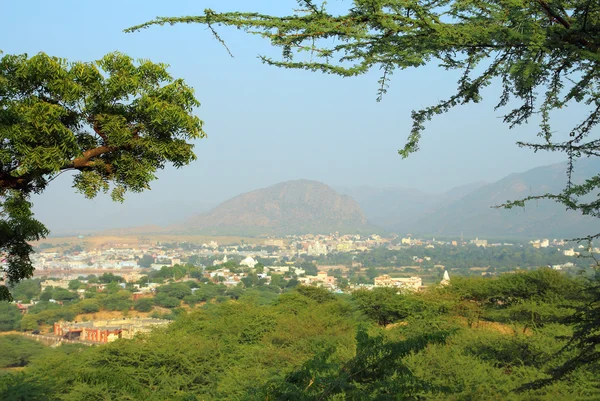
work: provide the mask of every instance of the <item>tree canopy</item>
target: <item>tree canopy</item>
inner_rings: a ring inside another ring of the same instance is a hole
[[[234,302],[208,302],[204,305],[188,309],[173,307],[174,323],[148,333],[96,347],[73,348],[75,344],[48,348],[34,359],[28,339],[1,335],[0,367],[26,366],[25,370],[0,374],[0,399],[55,400],[105,399],[154,400],[444,400],[546,400],[599,399],[598,361],[584,368],[566,373],[568,379],[540,388],[527,386],[530,382],[551,377],[556,363],[576,354],[565,337],[575,326],[563,319],[566,311],[588,303],[586,283],[579,279],[543,269],[537,271],[503,275],[493,279],[468,278],[442,287],[429,287],[423,291],[398,294],[396,289],[389,288],[335,295],[322,288],[302,287],[270,298],[258,297],[258,289],[247,290]],[[58,318],[57,313],[76,307],[52,304],[56,309],[24,315],[20,327],[32,329]],[[538,301],[532,315],[545,310],[541,324],[531,325],[525,315],[515,314],[534,299]],[[515,287],[513,303],[507,304],[481,294],[495,294],[498,288],[508,291]],[[471,322],[463,312],[478,298],[480,319]],[[152,299],[136,300],[136,306]],[[218,287],[211,284],[200,287]]]
[[[600,4],[595,0],[425,0],[347,0],[348,10],[344,13],[332,13],[325,3],[319,4],[313,0],[298,0],[301,9],[288,16],[274,16],[251,12],[216,12],[208,8],[201,16],[161,17],[125,30],[131,32],[155,25],[187,23],[206,24],[218,40],[226,46],[216,30],[219,25],[231,26],[265,38],[274,46],[282,50],[282,60],[261,56],[262,62],[279,67],[317,71],[344,76],[360,76],[375,67],[381,70],[378,93],[378,101],[387,91],[391,76],[395,71],[437,62],[443,69],[460,71],[456,92],[437,104],[412,112],[413,123],[406,144],[399,152],[404,158],[419,149],[419,142],[427,121],[457,106],[482,101],[484,89],[496,80],[503,89],[494,107],[505,110],[503,119],[511,128],[534,119],[539,122],[539,143],[517,142],[521,146],[537,151],[563,151],[568,159],[566,187],[562,193],[537,195],[521,200],[507,202],[504,206],[521,206],[525,201],[540,198],[550,198],[586,215],[600,217],[600,199],[589,199],[600,185],[600,175],[583,182],[572,183],[571,176],[577,157],[599,157],[600,141],[593,136],[593,130],[600,120],[600,93],[597,88],[600,81]],[[575,121],[567,132],[555,132],[552,121],[563,116],[565,107],[579,103],[587,111],[583,119]],[[586,238],[600,237],[600,233]]]
[[[169,164],[179,168],[195,160],[192,140],[205,136],[201,120],[192,113],[199,103],[194,96],[194,91],[181,80],[169,76],[166,65],[145,60],[136,61],[122,53],[112,53],[95,62],[71,62],[41,53],[31,57],[25,54],[3,56],[0,60],[0,198],[2,219],[0,223],[0,251],[6,255],[2,270],[8,283],[15,283],[32,275],[33,269],[29,256],[33,249],[27,242],[43,238],[49,232],[42,223],[34,219],[31,209],[30,194],[43,192],[49,183],[64,172],[73,172],[73,187],[89,199],[101,192],[110,193],[113,200],[122,202],[127,191],[140,192],[148,188],[157,171]],[[0,286],[0,299],[11,297],[6,286]]]

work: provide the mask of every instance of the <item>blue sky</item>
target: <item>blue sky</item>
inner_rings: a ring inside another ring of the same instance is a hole
[[[335,187],[406,187],[434,193],[475,181],[494,181],[508,174],[564,160],[560,154],[533,153],[514,144],[517,139],[534,139],[535,124],[509,131],[493,110],[494,99],[452,111],[428,124],[420,152],[404,160],[397,154],[408,134],[411,110],[430,105],[452,94],[457,76],[431,65],[421,69],[395,72],[387,97],[380,103],[376,102],[378,70],[357,78],[343,78],[302,71],[282,70],[261,64],[256,55],[263,54],[278,56],[263,40],[229,28],[218,29],[236,57],[231,58],[205,27],[198,25],[156,27],[133,34],[122,33],[124,28],[161,16],[199,15],[206,7],[219,11],[243,10],[286,15],[296,6],[295,0],[212,0],[208,1],[106,0],[99,2],[67,0],[54,2],[34,0],[8,2],[3,5],[0,28],[0,49],[7,53],[36,53],[41,51],[72,60],[91,61],[117,49],[134,57],[169,63],[172,76],[184,78],[193,88],[202,104],[197,113],[204,120],[208,138],[196,142],[198,161],[180,170],[170,169],[160,172],[151,192],[131,195],[123,205],[113,204],[104,196],[90,202],[72,191],[68,177],[58,178],[44,195],[34,198],[36,214],[54,230],[104,228],[111,225],[166,223],[243,192],[288,180],[301,178],[319,180]],[[340,0],[329,2],[341,11],[350,2]],[[102,216],[92,227],[87,217]],[[499,87],[491,87],[489,95],[497,94]]]

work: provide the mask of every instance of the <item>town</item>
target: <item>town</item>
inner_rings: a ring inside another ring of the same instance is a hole
[[[146,332],[153,327],[168,324],[181,309],[190,309],[209,302],[236,299],[250,295],[269,298],[299,286],[319,287],[333,294],[351,294],[356,291],[380,288],[392,288],[399,292],[421,292],[429,286],[448,285],[455,274],[462,276],[493,276],[546,266],[554,270],[573,271],[590,262],[582,256],[600,252],[598,248],[587,249],[583,245],[545,239],[527,241],[499,242],[476,238],[447,240],[392,236],[385,238],[375,234],[366,236],[333,234],[292,236],[280,238],[248,238],[220,245],[217,238],[201,243],[151,240],[147,237],[127,238],[128,242],[111,240],[90,248],[91,238],[81,237],[63,242],[61,238],[39,243],[33,261],[36,268],[33,280],[26,280],[16,287],[14,303],[23,316],[20,322],[21,329],[63,340],[74,340],[86,343],[104,343]],[[35,282],[35,290],[19,291],[31,282]],[[108,315],[98,315],[100,310],[115,311]]]

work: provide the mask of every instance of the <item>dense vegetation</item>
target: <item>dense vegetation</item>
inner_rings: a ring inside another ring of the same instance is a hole
[[[564,264],[570,262],[584,266],[589,266],[590,259],[577,259],[572,257],[564,256],[562,249],[569,249],[552,247],[539,249],[535,249],[529,243],[522,246],[479,247],[472,245],[461,247],[436,245],[434,249],[423,246],[415,246],[399,250],[392,250],[382,247],[367,252],[347,253],[338,253],[325,256],[307,258],[315,261],[319,264],[332,265],[338,264],[349,265],[358,263],[364,267],[417,266],[432,267],[436,264],[443,264],[447,269],[460,270],[462,275],[471,267],[491,267],[493,271],[497,270],[505,272],[512,270],[516,267],[527,268],[542,266]],[[415,256],[421,259],[430,258],[417,263],[413,260]]]
[[[454,278],[450,287],[432,287],[426,292],[398,294],[395,290],[382,288],[345,295],[335,295],[315,287],[301,287],[267,300],[252,295],[221,303],[209,302],[200,308],[181,312],[170,326],[149,335],[73,352],[54,350],[31,362],[24,371],[2,376],[0,380],[0,398],[8,400],[139,400],[224,400],[247,399],[316,400],[363,399],[546,400],[596,399],[600,396],[599,365],[594,363],[566,372],[562,379],[541,387],[529,385],[551,377],[557,366],[564,366],[578,353],[569,346],[568,338],[576,328],[567,318],[590,300],[588,281],[548,269],[534,271],[502,275],[496,279],[474,278]]]
[[[228,287],[220,283],[214,283],[205,278],[197,267],[177,265],[150,272],[148,276],[143,276],[138,283],[124,283],[122,277],[107,273],[97,277],[93,275],[69,281],[69,289],[53,287],[47,287],[41,292],[39,279],[23,280],[12,289],[13,298],[23,303],[35,302],[26,315],[22,315],[15,304],[0,303],[0,331],[50,329],[51,325],[60,320],[72,321],[78,316],[83,315],[85,319],[93,319],[96,312],[117,311],[127,316],[139,316],[143,313],[151,313],[150,317],[173,319],[185,309],[193,308],[210,301],[221,302],[242,297],[253,297],[261,302],[268,302],[276,298],[279,294],[296,286],[297,280],[283,281],[279,275],[273,275],[269,284],[252,272],[235,287]],[[133,295],[138,289],[136,285],[141,286],[150,282],[157,284],[155,291],[147,294],[148,298],[133,299]],[[104,289],[98,290],[97,284],[102,284]],[[236,264],[231,262],[232,269]]]

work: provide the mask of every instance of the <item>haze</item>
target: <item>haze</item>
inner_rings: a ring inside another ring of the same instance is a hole
[[[409,130],[411,110],[433,104],[453,93],[457,77],[432,65],[422,69],[395,72],[389,92],[381,103],[376,102],[378,70],[357,78],[347,79],[302,71],[282,70],[264,65],[255,57],[259,54],[278,55],[264,41],[230,29],[218,29],[236,58],[231,57],[203,26],[195,25],[154,28],[133,34],[122,33],[124,28],[161,16],[198,15],[206,8],[222,11],[242,9],[287,15],[297,5],[295,0],[266,1],[217,0],[203,1],[115,1],[91,2],[73,1],[50,2],[40,1],[4,3],[0,34],[5,40],[0,47],[4,53],[36,53],[41,51],[70,60],[92,61],[115,49],[132,56],[170,64],[169,71],[195,88],[197,97],[203,103],[196,113],[204,120],[209,137],[196,143],[197,162],[180,170],[168,169],[161,172],[151,191],[141,194],[130,194],[124,204],[113,204],[106,195],[90,201],[75,193],[66,174],[54,181],[43,195],[33,198],[36,214],[55,234],[148,224],[168,224],[205,210],[221,201],[240,193],[292,179],[302,178],[321,181],[334,187],[409,187],[432,193],[438,193],[475,181],[494,181],[511,173],[564,160],[560,154],[533,153],[515,146],[515,140],[534,140],[537,123],[510,131],[492,110],[498,86],[490,88],[486,102],[478,105],[459,108],[429,123],[419,152],[405,161],[396,153],[403,145]],[[337,1],[332,6],[343,7],[350,2]]]

